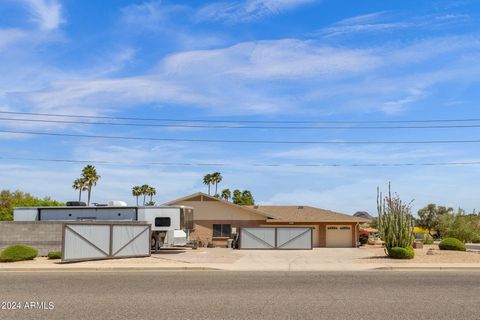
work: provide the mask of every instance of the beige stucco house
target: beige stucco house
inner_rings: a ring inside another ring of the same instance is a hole
[[[365,219],[354,217],[349,215],[307,206],[264,206],[260,205],[252,206],[241,206],[200,192],[166,203],[168,205],[183,205],[193,207],[194,211],[195,230],[191,234],[191,238],[200,241],[204,244],[212,243],[218,246],[226,246],[228,241],[241,227],[261,227],[274,226],[278,227],[297,226],[313,227],[313,247],[357,247],[359,224],[366,222]]]

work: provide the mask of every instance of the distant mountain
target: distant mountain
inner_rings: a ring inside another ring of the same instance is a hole
[[[353,216],[357,217],[371,220],[372,219],[374,218],[367,212],[363,211],[359,211],[357,212],[353,215]]]

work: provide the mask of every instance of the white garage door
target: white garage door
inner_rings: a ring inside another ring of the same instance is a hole
[[[313,239],[312,246],[315,247],[313,248],[320,247],[320,234],[319,229],[320,231],[320,226],[318,225],[272,225],[268,224],[270,225],[261,225],[261,227],[272,227],[279,228],[286,227],[284,228],[299,227],[308,227],[313,228]]]
[[[326,225],[326,247],[352,247],[352,226],[346,225]]]

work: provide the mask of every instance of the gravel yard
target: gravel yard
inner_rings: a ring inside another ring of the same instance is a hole
[[[480,251],[469,251],[465,252],[457,251],[451,251],[439,250],[438,245],[427,245],[420,249],[415,249],[415,258],[410,260],[392,259],[386,256],[383,248],[379,246],[368,246],[362,247],[358,250],[365,250],[373,254],[371,256],[357,259],[356,262],[363,263],[403,263],[401,264],[410,263],[480,263]],[[430,249],[433,254],[429,256],[427,253]]]

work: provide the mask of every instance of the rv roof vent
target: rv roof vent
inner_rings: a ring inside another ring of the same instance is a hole
[[[108,206],[124,207],[127,206],[127,203],[123,201],[113,200],[115,201],[110,201],[108,202]]]
[[[66,206],[70,207],[81,206],[86,206],[86,203],[85,202],[77,201],[67,201],[66,204]]]
[[[298,209],[304,209],[304,206],[298,206]]]

